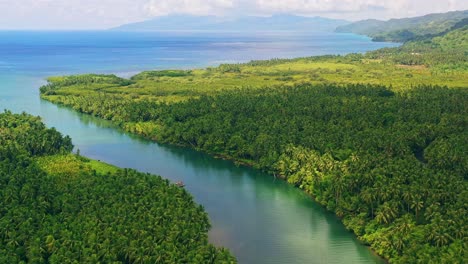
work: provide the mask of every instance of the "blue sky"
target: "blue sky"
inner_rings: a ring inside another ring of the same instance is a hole
[[[371,18],[384,19],[417,16],[432,13],[468,9],[468,0],[0,0],[0,9],[3,13],[0,17],[0,29],[104,29],[127,23],[141,21],[156,16],[175,14],[210,15],[224,16],[257,15],[266,16],[277,13],[282,13],[312,16],[320,16],[352,20]]]

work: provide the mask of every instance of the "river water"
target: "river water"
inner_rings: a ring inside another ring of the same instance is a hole
[[[71,136],[76,147],[83,155],[122,167],[126,167],[161,175],[173,181],[184,181],[186,188],[207,211],[211,221],[210,242],[229,248],[241,263],[382,263],[368,248],[359,243],[351,233],[347,231],[335,216],[327,212],[306,195],[282,181],[251,168],[235,166],[232,162],[215,159],[207,155],[189,149],[157,144],[122,132],[112,126],[109,122],[74,112],[39,99],[38,87],[44,83],[47,76],[90,72],[99,73],[113,73],[123,76],[129,76],[143,70],[154,69],[203,67],[229,62],[242,62],[254,59],[287,58],[329,54],[343,54],[370,50],[396,45],[387,43],[373,43],[366,37],[348,34],[312,33],[308,35],[288,33],[273,33],[252,35],[219,33],[214,34],[198,33],[132,33],[109,32],[0,32],[0,108],[40,115],[48,126],[55,127],[64,134]]]

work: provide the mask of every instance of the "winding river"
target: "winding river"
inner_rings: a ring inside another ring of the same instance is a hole
[[[215,159],[205,154],[183,148],[157,144],[122,132],[106,121],[77,113],[69,109],[57,106],[39,99],[38,87],[45,83],[44,78],[51,75],[73,74],[87,72],[114,73],[124,76],[129,76],[141,70],[159,68],[188,68],[274,57],[295,57],[326,54],[342,54],[369,50],[395,45],[386,43],[373,43],[368,38],[354,35],[314,33],[307,36],[281,33],[273,33],[251,36],[239,34],[141,33],[95,32],[0,32],[0,108],[20,112],[25,111],[42,117],[48,126],[55,127],[61,132],[71,136],[76,147],[83,155],[122,167],[127,167],[160,175],[173,181],[184,181],[187,189],[208,212],[211,220],[210,240],[217,245],[229,248],[242,263],[382,263],[368,248],[359,243],[351,233],[347,231],[335,216],[327,212],[304,193],[271,176],[250,168],[235,166],[232,162]]]

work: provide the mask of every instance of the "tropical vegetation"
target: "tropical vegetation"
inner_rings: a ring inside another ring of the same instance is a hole
[[[122,129],[157,141],[187,146],[251,165],[282,177],[290,183],[313,195],[316,200],[343,219],[344,224],[378,253],[393,263],[463,263],[468,257],[467,245],[468,159],[466,152],[468,148],[468,55],[465,49],[467,26],[456,26],[442,35],[412,40],[398,48],[384,49],[364,54],[351,54],[344,56],[324,56],[286,60],[254,61],[244,64],[228,64],[206,69],[154,71],[144,72],[128,79],[110,75],[86,75],[49,78],[49,84],[41,88],[41,96],[46,100],[71,107],[76,110],[110,120]]]
[[[130,169],[121,169],[71,153],[73,146],[70,137],[64,137],[54,129],[47,129],[39,118],[24,114],[16,114],[6,111],[0,115],[0,263],[235,263],[234,259],[227,250],[217,248],[208,243],[207,231],[210,227],[207,215],[202,206],[196,204],[191,196],[183,189],[158,176],[140,173]]]

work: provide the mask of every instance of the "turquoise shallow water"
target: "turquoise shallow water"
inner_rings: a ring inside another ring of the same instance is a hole
[[[217,245],[229,248],[242,263],[381,263],[380,259],[373,255],[369,249],[358,243],[352,234],[345,230],[338,219],[315,203],[307,195],[279,180],[250,168],[235,166],[232,162],[215,159],[204,154],[187,149],[156,144],[121,132],[105,121],[77,113],[63,107],[59,107],[39,99],[38,87],[45,83],[46,76],[89,72],[114,73],[124,76],[129,76],[141,70],[171,68],[189,68],[215,65],[226,62],[238,62],[276,57],[287,58],[316,55],[358,52],[396,45],[385,43],[372,43],[367,37],[345,34],[322,34],[300,35],[289,33],[274,33],[255,35],[231,34],[157,33],[81,32],[0,32],[0,108],[20,112],[24,111],[43,117],[45,123],[72,137],[75,145],[84,155],[123,167],[128,167],[161,175],[173,181],[183,180],[187,188],[209,213],[213,227],[210,233],[210,240]]]

